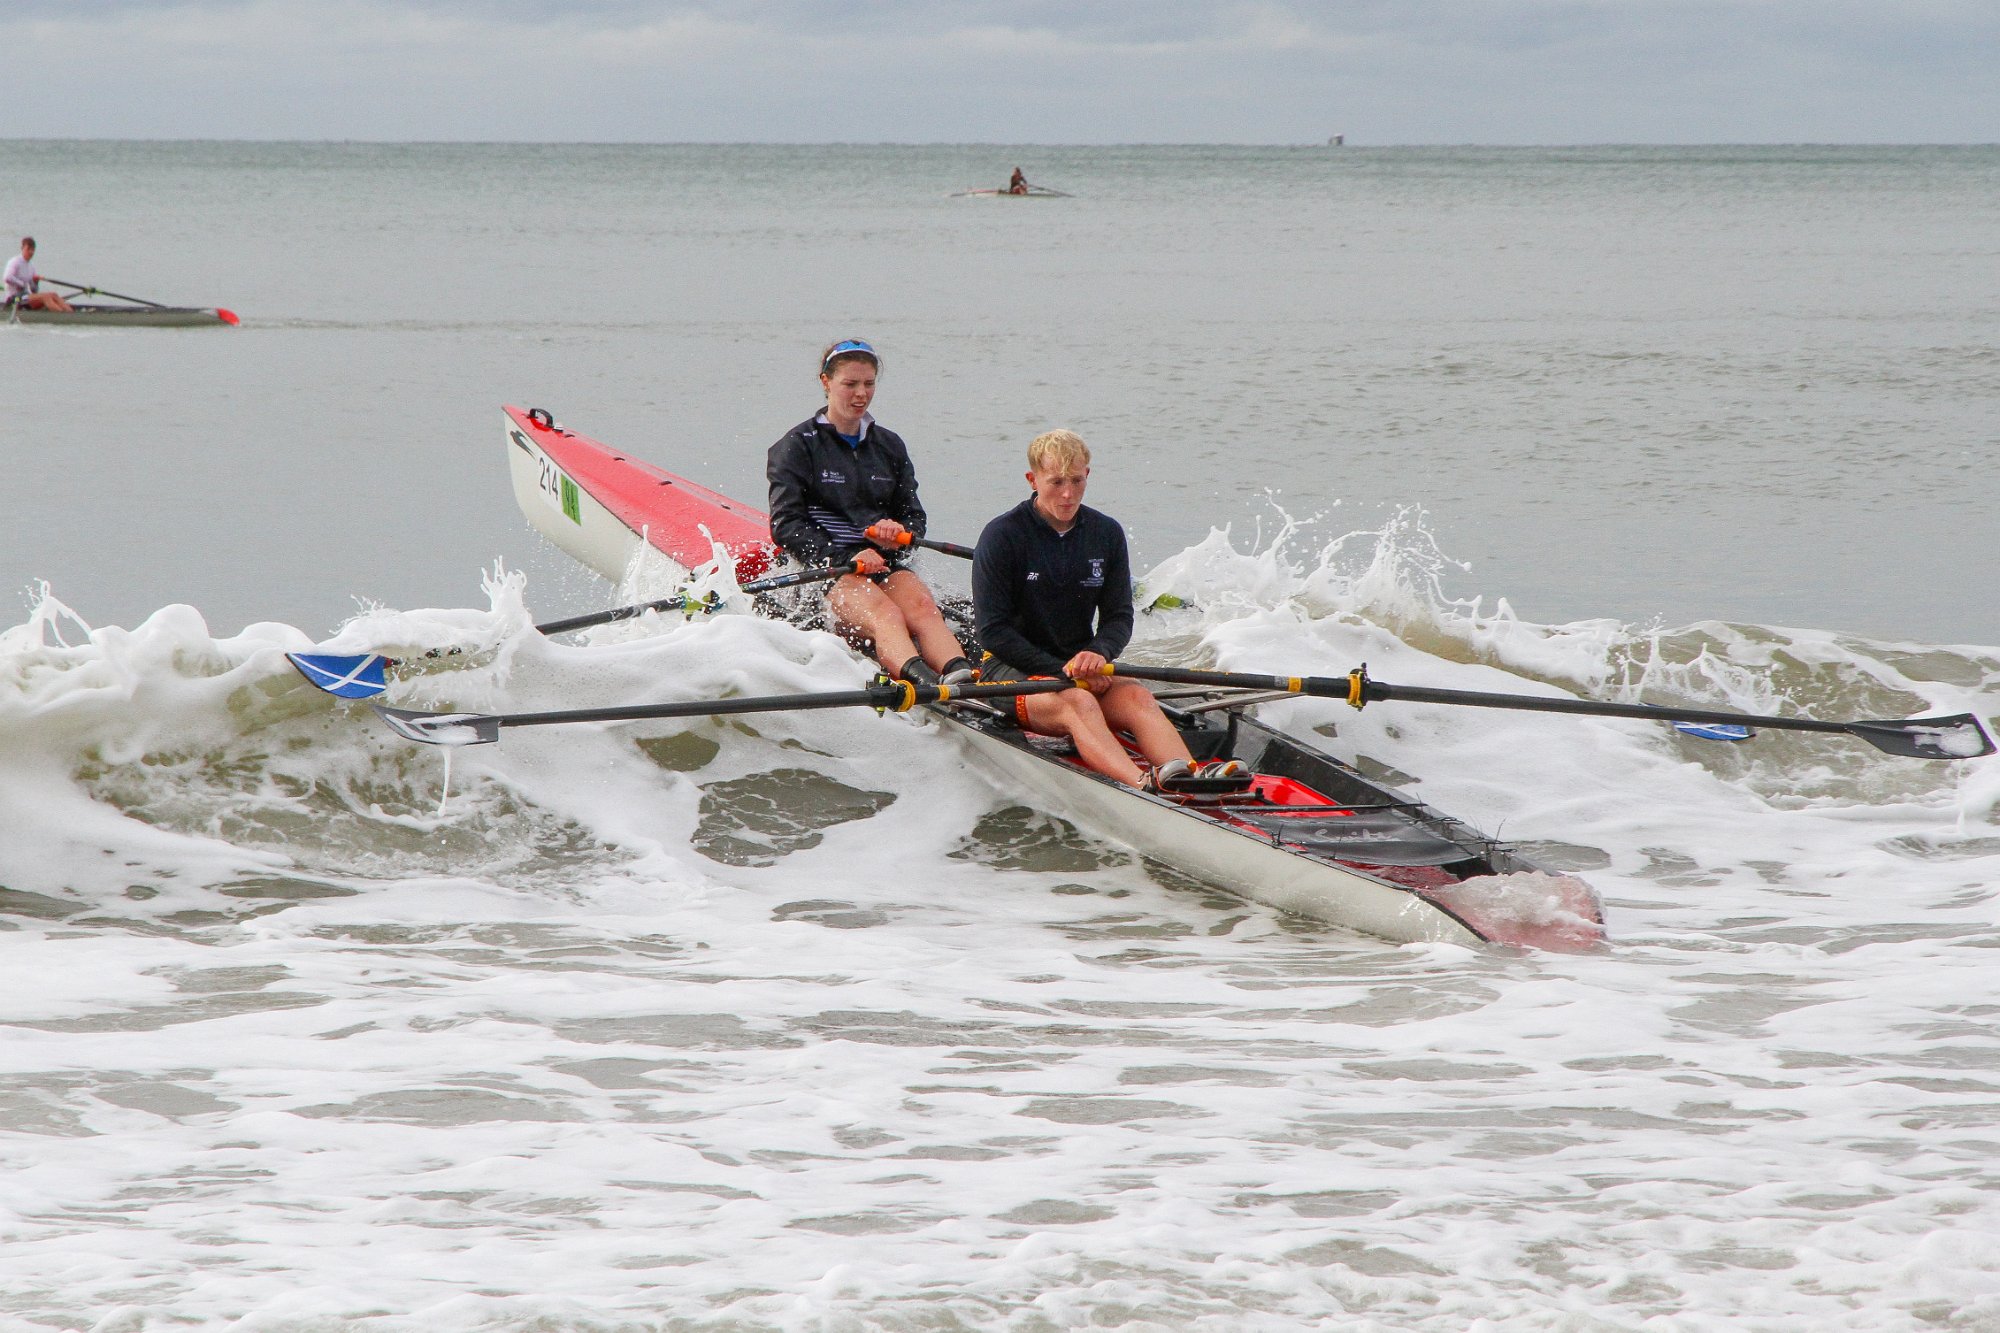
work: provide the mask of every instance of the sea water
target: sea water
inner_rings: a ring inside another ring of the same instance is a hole
[[[1387,703],[1282,702],[1259,714],[1598,887],[1612,943],[1582,957],[1391,945],[1245,904],[1042,812],[920,719],[823,713],[519,731],[446,760],[298,682],[281,654],[316,644],[410,658],[390,699],[417,709],[528,709],[855,687],[867,671],[833,639],[737,616],[637,621],[551,642],[529,625],[626,596],[539,547],[507,491],[498,404],[546,406],[572,427],[754,501],[764,446],[813,407],[817,346],[855,332],[885,348],[880,417],[912,439],[937,535],[963,540],[1018,495],[1025,438],[1067,423],[1099,449],[1091,499],[1128,521],[1149,601],[1134,651],[1164,661],[1507,692],[1538,681],[1583,694],[1848,719],[1995,711],[2000,638],[1987,607],[1999,153],[1992,149],[1460,150],[722,148],[0,144],[44,271],[174,303],[230,305],[244,327],[206,332],[0,328],[10,393],[1,570],[21,596],[0,630],[0,1236],[0,1326],[45,1329],[2000,1329],[1998,763],[1902,761],[1849,738],[1774,732],[1727,746],[1628,722]],[[948,199],[1019,164],[1072,200]]]

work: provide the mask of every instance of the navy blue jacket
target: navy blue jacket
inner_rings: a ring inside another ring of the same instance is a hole
[[[927,517],[918,499],[915,474],[902,437],[868,419],[858,446],[843,441],[823,412],[793,428],[770,448],[767,460],[770,527],[778,544],[807,566],[845,562],[864,549],[875,549],[894,565],[907,557],[913,547],[894,552],[873,548],[861,531],[878,519],[895,519],[916,536],[926,532]]]
[[[979,645],[1002,661],[1031,675],[1057,675],[1074,654],[1087,650],[1112,659],[1130,642],[1135,622],[1128,551],[1124,532],[1118,521],[1085,505],[1067,533],[1058,533],[1034,508],[1032,497],[988,523],[976,547],[972,581]]]

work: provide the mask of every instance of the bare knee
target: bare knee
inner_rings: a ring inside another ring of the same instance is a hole
[[[1101,727],[1105,725],[1104,714],[1096,697],[1086,690],[1068,690],[1054,696],[1062,716],[1072,729]]]

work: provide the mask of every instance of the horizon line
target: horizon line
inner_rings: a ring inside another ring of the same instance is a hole
[[[514,147],[702,147],[1076,149],[1158,148],[1403,149],[1758,148],[2000,148],[2000,141],[1958,140],[1588,140],[1537,142],[1422,141],[1357,143],[1343,137],[1343,141],[1171,140],[1145,141],[1052,142],[974,140],[539,139],[331,137],[50,135],[42,136],[0,136],[0,143],[220,144]]]

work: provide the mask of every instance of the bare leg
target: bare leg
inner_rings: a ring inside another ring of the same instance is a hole
[[[1096,697],[1086,689],[1071,689],[1049,694],[1024,696],[1030,729],[1043,734],[1066,736],[1076,745],[1080,759],[1093,770],[1134,787],[1143,786],[1145,776],[1113,734]]]
[[[1109,726],[1130,734],[1148,761],[1156,767],[1174,759],[1193,761],[1183,737],[1163,713],[1152,693],[1135,680],[1114,681],[1098,701]]]
[[[963,647],[947,625],[930,591],[915,574],[907,570],[898,570],[885,581],[886,592],[902,614],[904,625],[927,663],[934,668],[941,668],[954,659],[966,656]]]
[[[878,661],[893,675],[912,657],[918,654],[900,607],[882,587],[859,575],[848,574],[838,579],[826,597],[827,605],[837,628],[863,635],[873,640]]]

